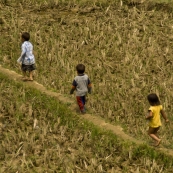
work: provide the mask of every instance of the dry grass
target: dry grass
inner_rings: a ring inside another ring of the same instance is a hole
[[[138,4],[137,9],[133,4],[129,5],[113,2],[97,3],[85,2],[81,3],[65,1],[52,1],[41,3],[36,3],[33,1],[19,1],[12,3],[9,1],[1,1],[0,6],[1,15],[0,22],[0,30],[1,34],[0,43],[3,48],[0,52],[0,63],[19,72],[19,68],[16,65],[16,61],[20,53],[20,33],[23,31],[29,31],[31,35],[31,41],[34,45],[37,64],[37,71],[36,80],[44,85],[68,96],[72,80],[76,74],[75,69],[76,64],[80,63],[84,63],[87,69],[86,73],[89,75],[93,84],[93,93],[89,98],[88,107],[90,111],[109,120],[113,123],[119,123],[123,125],[125,130],[133,136],[144,140],[148,139],[146,134],[147,124],[144,119],[146,113],[149,106],[145,97],[151,92],[155,92],[159,95],[170,121],[173,109],[171,105],[173,101],[172,92],[171,92],[173,80],[172,75],[172,55],[173,37],[172,32],[173,28],[172,13],[172,7],[158,4],[149,3]],[[173,148],[172,125],[163,126],[160,133],[163,138],[163,146]]]
[[[23,85],[18,84],[5,79],[5,76],[0,75],[1,84],[0,101],[1,142],[0,145],[0,173],[12,173],[16,172],[21,173],[28,173],[33,172],[40,173],[47,172],[51,173],[56,172],[61,173],[82,173],[107,173],[138,172],[145,173],[150,172],[154,173],[159,172],[168,172],[172,170],[172,166],[171,159],[144,146],[139,147],[131,144],[126,143],[118,139],[113,135],[103,131],[86,122],[82,121],[68,111],[67,107],[59,104],[56,99],[50,98],[32,89],[27,88]]]

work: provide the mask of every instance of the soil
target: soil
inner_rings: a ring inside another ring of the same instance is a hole
[[[94,124],[95,125],[105,129],[106,130],[112,131],[112,132],[123,140],[125,141],[129,141],[136,144],[140,145],[142,144],[146,144],[146,142],[139,140],[135,139],[135,138],[130,136],[125,133],[124,132],[122,127],[113,125],[107,122],[103,119],[102,118],[92,114],[88,114],[88,113],[83,115],[81,114],[79,115],[81,118],[86,120]],[[76,102],[73,100],[62,95],[62,94],[51,91],[47,89],[42,85],[38,83],[35,81],[27,81],[25,85],[36,89],[51,97],[57,98],[60,101],[65,104],[69,104],[70,105],[69,107],[75,114],[76,110]],[[4,68],[0,65],[0,73],[4,74],[9,77],[8,78],[18,82],[23,82],[22,79],[22,75],[19,74],[11,70]],[[159,146],[160,147],[155,148],[155,149],[160,151],[163,152],[168,155],[173,156],[173,150],[165,148],[163,148]]]

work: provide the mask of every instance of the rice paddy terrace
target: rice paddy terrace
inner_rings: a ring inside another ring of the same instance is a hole
[[[165,156],[162,149],[160,154],[144,145],[134,147],[118,139],[106,138],[107,134],[100,132],[100,139],[92,138],[94,128],[87,124],[88,129],[82,130],[76,119],[70,124],[70,120],[64,119],[62,115],[70,115],[67,109],[71,107],[73,97],[69,96],[69,92],[73,78],[76,74],[75,67],[77,63],[85,63],[87,72],[93,84],[93,93],[87,99],[88,112],[95,117],[115,126],[120,126],[126,134],[130,136],[132,140],[150,142],[146,132],[148,125],[144,118],[148,108],[146,97],[150,92],[157,92],[168,116],[172,122],[172,56],[173,22],[171,5],[155,3],[145,3],[141,4],[113,2],[70,2],[66,1],[62,2],[54,1],[47,2],[21,1],[6,1],[0,1],[0,30],[1,34],[0,41],[1,46],[0,55],[0,63],[3,67],[13,70],[17,73],[21,73],[16,61],[20,53],[20,33],[24,31],[30,32],[37,63],[37,70],[34,79],[49,90],[49,94],[54,90],[62,102],[66,101],[65,110],[56,104],[48,97],[25,88],[25,84],[10,82],[5,76],[1,76],[1,136],[1,172],[98,172],[168,172],[172,171],[172,163],[168,162],[170,156]],[[172,150],[172,124],[163,124],[160,134],[163,139],[162,148],[167,148],[166,153]],[[43,108],[46,102],[51,102],[57,110],[52,112],[51,106]],[[38,121],[40,129],[34,130],[33,123]],[[146,154],[150,150],[150,154]]]

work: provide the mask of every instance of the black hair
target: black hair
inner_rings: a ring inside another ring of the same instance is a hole
[[[85,71],[85,66],[82,64],[78,64],[76,67],[76,69],[79,74],[83,74]]]
[[[149,102],[152,106],[156,106],[160,105],[160,101],[158,97],[155,93],[152,93],[148,95],[147,98]]]
[[[25,41],[29,41],[30,37],[30,34],[27,32],[23,32],[21,36]]]

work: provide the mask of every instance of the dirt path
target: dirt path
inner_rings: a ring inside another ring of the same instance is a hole
[[[81,116],[88,121],[93,123],[93,124],[105,129],[108,130],[112,131],[114,134],[121,138],[121,139],[130,141],[135,143],[139,145],[141,144],[145,144],[145,142],[143,141],[138,140],[130,136],[123,132],[123,130],[120,126],[116,126],[109,123],[106,123],[105,120],[100,117],[94,115],[88,114],[84,114],[86,115],[79,115]],[[61,94],[59,93],[53,92],[49,90],[47,90],[44,86],[40,84],[35,81],[31,82],[26,82],[26,85],[32,88],[34,88],[48,95],[49,96],[56,98],[63,103],[71,103],[71,105],[69,108],[73,111],[75,111],[76,104],[75,101],[68,99]],[[9,78],[13,80],[18,81],[20,82],[21,80],[22,75],[8,69],[4,68],[0,65],[0,73],[5,74]],[[173,150],[159,147],[155,149],[163,152],[173,157]]]

